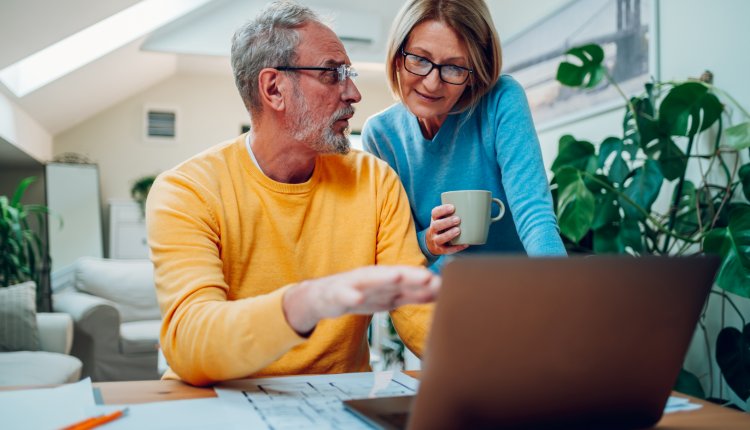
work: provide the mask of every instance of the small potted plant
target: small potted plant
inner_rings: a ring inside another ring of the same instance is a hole
[[[5,196],[0,196],[0,287],[5,287],[27,281],[34,281],[39,291],[37,295],[38,301],[38,306],[41,311],[49,311],[49,291],[45,291],[45,286],[41,278],[45,268],[49,268],[46,245],[41,239],[38,233],[32,228],[29,218],[35,216],[39,227],[44,229],[49,210],[46,206],[37,204],[23,204],[21,201],[27,189],[37,178],[29,177],[22,180],[11,197]]]
[[[156,175],[148,175],[150,176],[145,176],[138,179],[134,182],[130,190],[132,198],[137,202],[141,210],[141,214],[145,217],[145,205],[148,194],[152,185],[156,178]]]

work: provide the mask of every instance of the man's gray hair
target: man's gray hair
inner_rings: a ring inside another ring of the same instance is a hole
[[[231,57],[232,67],[236,85],[246,107],[252,116],[261,112],[262,108],[259,95],[258,78],[260,71],[265,68],[294,64],[296,57],[295,50],[299,41],[298,28],[309,22],[321,22],[319,16],[310,8],[291,0],[278,0],[271,3],[256,17],[246,23],[237,30],[232,38]]]

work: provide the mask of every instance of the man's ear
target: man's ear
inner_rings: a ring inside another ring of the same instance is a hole
[[[284,89],[286,86],[288,81],[280,77],[280,72],[273,69],[263,69],[258,76],[259,94],[262,106],[267,106],[273,110],[280,111],[285,108]]]

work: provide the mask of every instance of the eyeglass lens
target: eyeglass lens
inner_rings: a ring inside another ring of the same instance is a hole
[[[358,75],[357,71],[350,66],[343,64],[337,68],[339,82],[345,82],[347,78],[355,79]]]
[[[427,76],[434,68],[438,68],[441,80],[453,84],[463,84],[468,78],[469,74],[469,70],[458,66],[448,64],[444,65],[436,64],[425,58],[417,55],[405,53],[405,60],[404,64],[407,71],[422,76]]]

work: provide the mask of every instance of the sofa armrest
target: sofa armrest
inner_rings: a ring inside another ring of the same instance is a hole
[[[69,354],[71,349],[73,338],[73,321],[71,315],[64,313],[37,313],[37,324],[39,329],[40,341],[40,346],[43,351]]]
[[[95,338],[100,338],[105,339],[110,338],[116,342],[119,337],[120,327],[120,317],[119,312],[112,301],[88,294],[76,292],[67,292],[65,293],[57,294],[53,296],[53,307],[55,312],[64,312],[71,315],[75,323],[75,328]]]

